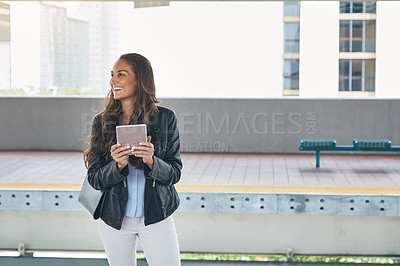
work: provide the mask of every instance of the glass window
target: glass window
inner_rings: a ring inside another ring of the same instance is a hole
[[[10,40],[10,7],[8,4],[2,3],[0,1],[0,42],[9,42]]]
[[[350,50],[350,21],[346,20],[341,20],[340,23],[340,52],[349,52]]]
[[[341,2],[340,5],[340,13],[350,13],[350,2]]]
[[[363,21],[359,20],[353,20],[352,23],[352,40],[350,52],[363,52],[363,48],[362,43],[363,45]]]
[[[299,17],[300,15],[300,3],[298,2],[285,2],[284,5],[284,16],[290,16]]]
[[[362,61],[364,60],[352,60],[351,79],[351,90],[354,91],[362,91],[362,64],[363,66]]]
[[[340,52],[375,52],[376,20],[340,20],[340,41],[339,46]]]
[[[343,59],[339,61],[339,91],[367,91],[371,92],[375,91],[375,59]]]
[[[365,5],[365,13],[372,13],[372,14],[376,13],[376,2],[366,2]]]
[[[366,20],[365,23],[365,52],[375,52],[375,45],[376,27],[376,21],[374,20]]]
[[[364,60],[365,62],[365,91],[371,91],[369,92],[375,91],[375,60]]]
[[[297,59],[288,59],[284,60],[284,90],[299,90],[299,60]]]
[[[299,43],[300,27],[300,23],[298,22],[286,22],[285,25],[285,53],[299,53]]]
[[[363,7],[364,3],[362,2],[353,2],[352,5],[353,5],[352,8],[352,13],[363,13]]]
[[[376,12],[376,2],[372,1],[366,2],[352,1],[348,1],[350,2],[341,2],[340,5],[340,13],[368,13],[375,14]]]
[[[284,22],[284,53],[299,54],[300,22]],[[283,90],[299,90],[299,59],[284,59],[283,74]],[[284,2],[284,16],[300,17],[300,2]]]
[[[349,73],[350,75],[349,66],[349,60],[339,60],[339,91],[349,91]]]

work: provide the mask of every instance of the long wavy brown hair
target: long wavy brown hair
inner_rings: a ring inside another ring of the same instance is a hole
[[[122,123],[123,113],[121,101],[115,99],[111,88],[105,100],[105,104],[104,111],[100,112],[96,119],[100,122],[92,124],[92,130],[91,134],[88,138],[89,147],[84,152],[84,161],[87,169],[96,158],[104,155],[104,161],[98,168],[108,163],[112,160],[110,154],[111,146],[116,144],[116,127]],[[142,123],[146,124],[149,133],[151,119],[153,114],[158,113],[157,105],[161,102],[156,98],[156,94],[153,71],[149,60],[143,56],[135,53],[129,53],[121,56],[118,60],[123,60],[130,65],[133,72],[136,76],[137,84],[137,90],[136,94],[137,98],[133,112],[130,116],[130,120],[129,124],[135,124]],[[141,160],[134,156],[129,156],[130,163],[139,169],[143,169],[143,164]]]

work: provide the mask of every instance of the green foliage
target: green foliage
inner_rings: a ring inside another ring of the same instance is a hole
[[[231,254],[195,254],[187,253],[185,254],[181,254],[182,261],[183,260],[199,260],[220,261],[274,261],[272,262],[286,261],[286,258],[282,256],[267,256],[253,255]]]
[[[400,262],[400,258],[384,257],[366,257],[336,256],[294,256],[293,262],[308,263],[341,263],[345,264],[347,263],[370,264],[397,264]],[[280,262],[286,262],[287,260],[285,256],[281,255],[257,255],[235,254],[211,254],[189,253],[181,253],[181,260],[193,260],[216,261],[257,261]],[[142,259],[146,257],[141,252],[137,253],[137,257]]]
[[[20,88],[6,89],[0,88],[0,95],[5,96],[39,96],[46,95],[50,96],[53,95],[52,91],[48,90],[46,87],[36,88],[30,86],[26,88]],[[55,96],[61,96],[72,95],[70,96],[77,95],[100,95],[100,93],[95,91],[82,90],[81,88],[75,87],[67,87],[65,88],[59,88]]]
[[[64,89],[59,91],[58,95],[81,95],[82,93],[80,88],[79,88],[68,87]]]
[[[25,95],[25,91],[21,88],[17,89],[0,89],[0,95],[6,96],[11,95]]]
[[[336,256],[338,257],[322,256],[295,256],[293,260],[295,262],[317,262],[322,263],[320,262],[329,263],[351,263],[372,264],[395,264],[399,263],[399,258],[381,257],[342,257]]]
[[[46,88],[42,87],[43,88],[39,88],[36,94],[39,95],[51,95],[51,91],[50,93]]]

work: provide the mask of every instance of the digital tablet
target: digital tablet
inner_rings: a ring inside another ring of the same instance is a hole
[[[140,143],[144,143],[147,142],[147,129],[146,124],[137,124],[135,125],[127,125],[117,126],[116,129],[117,139],[117,143],[124,145],[136,146]]]

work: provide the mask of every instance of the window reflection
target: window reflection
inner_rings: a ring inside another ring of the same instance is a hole
[[[340,23],[340,47],[339,45],[340,52],[375,52],[376,25],[376,20],[341,20]]]
[[[376,19],[372,16],[363,16],[369,19],[364,20],[356,19],[361,17],[345,16],[350,18],[350,20],[340,20],[339,47],[339,51],[345,53],[375,53],[376,26]],[[361,56],[365,56],[365,59],[340,59],[339,62],[339,91],[375,91],[375,59],[366,59],[371,55],[365,55],[361,54]],[[340,2],[340,13],[361,14],[359,13],[370,14],[376,14],[376,2],[367,2],[349,1],[349,2]],[[352,57],[352,55],[347,54],[346,57]],[[360,58],[360,54],[356,56]]]
[[[299,39],[300,27],[300,23],[298,22],[286,22],[285,25],[285,53],[298,53],[299,51]]]
[[[344,2],[341,2],[340,5],[340,13],[368,13],[372,14],[376,13],[376,2],[366,2],[352,1],[346,2],[348,1]]]
[[[362,61],[364,60],[352,60],[352,71],[351,76],[352,82],[351,87],[352,91],[362,91],[362,71]]]
[[[340,5],[340,13],[350,13],[350,2],[341,2]]]
[[[349,66],[349,60],[340,60],[339,63],[339,91],[349,91],[349,73],[350,75]]]
[[[283,74],[283,89],[287,91],[292,90],[299,90],[299,59],[294,59],[299,57],[300,30],[300,2],[284,2],[284,15],[287,19],[284,23],[284,53],[292,59],[284,59]]]
[[[339,91],[375,91],[375,59],[340,59],[339,62]]]
[[[284,4],[284,16],[290,16],[299,17],[300,15],[300,3],[298,2],[293,3],[289,2]]]
[[[365,5],[365,13],[376,13],[376,2],[366,2]]]
[[[365,60],[365,91],[375,91],[375,60]]]
[[[350,50],[350,36],[350,21],[340,21],[340,51],[343,52],[349,52]]]
[[[374,52],[375,50],[375,45],[376,27],[376,21],[372,20],[368,20],[366,21],[365,22],[365,52]]]
[[[364,3],[362,2],[354,2],[352,3],[353,5],[352,13],[363,13],[363,7]]]
[[[353,21],[352,22],[352,46],[350,52],[363,52],[362,41],[363,43],[363,21],[357,20]]]
[[[284,60],[284,89],[287,90],[298,90],[299,88],[299,60],[297,59],[286,59],[288,60]]]

